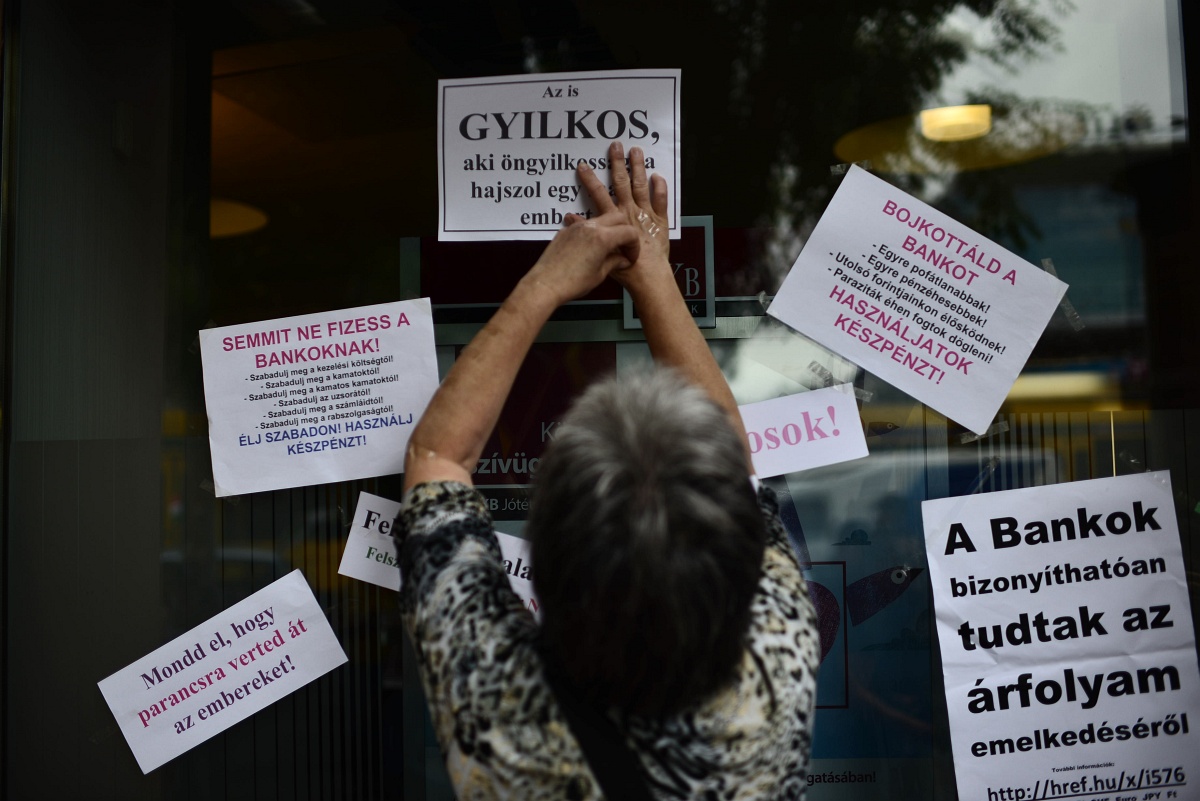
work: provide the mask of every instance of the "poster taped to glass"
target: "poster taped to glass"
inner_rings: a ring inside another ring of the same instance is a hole
[[[1068,287],[1061,281],[926,204],[856,166],[849,171],[772,302],[768,313],[976,433],[987,430]]]
[[[635,146],[641,150],[648,173],[659,173],[667,182],[670,203],[667,216],[670,239],[679,239],[680,175],[679,125],[680,109],[680,73],[679,69],[530,74],[438,81],[438,117],[439,240],[458,241],[510,240],[550,240],[561,227],[569,212],[590,218],[596,211],[576,178],[576,165],[583,160],[604,180],[608,179],[608,143],[616,139],[624,144],[626,157]]]
[[[1192,798],[1200,763],[1200,681],[1186,574],[1169,473],[1164,471],[925,501],[922,510],[959,796],[965,801],[1004,799]]]
[[[301,571],[297,569],[97,683],[143,773],[149,772],[301,688],[348,661],[346,655]]]
[[[409,434],[438,385],[431,305],[426,298],[201,330],[200,339],[215,495],[224,496],[401,473]]]

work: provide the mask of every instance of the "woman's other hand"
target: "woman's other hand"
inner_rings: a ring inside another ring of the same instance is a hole
[[[631,148],[627,168],[622,144],[615,140],[608,148],[613,191],[611,196],[607,188],[591,168],[581,162],[577,169],[579,178],[597,210],[603,216],[618,212],[629,224],[637,227],[639,242],[639,256],[627,266],[619,267],[612,272],[613,278],[632,291],[645,280],[666,276],[673,280],[667,258],[670,245],[667,217],[668,209],[668,192],[666,180],[658,174],[647,177],[644,152],[638,147]]]

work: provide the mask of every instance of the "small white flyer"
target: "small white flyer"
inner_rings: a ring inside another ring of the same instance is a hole
[[[144,774],[156,768],[300,688],[347,661],[347,657],[300,570],[294,571],[97,684]]]
[[[850,385],[841,385],[739,406],[749,442],[755,472],[761,479],[868,456],[868,450],[855,398]]]
[[[667,215],[670,238],[680,238],[680,69],[528,74],[438,81],[438,120],[439,241],[550,240],[560,228],[568,212],[591,217],[595,210],[576,177],[576,163],[586,161],[603,181],[609,176],[608,142],[621,140],[627,156],[633,146],[642,148],[648,173],[658,173],[667,181],[670,206]]]
[[[399,590],[401,582],[398,560],[398,550],[393,539],[395,526],[401,507],[400,503],[365,492],[360,492],[354,516],[338,570],[339,574],[394,590]]]
[[[203,330],[200,338],[214,480],[217,497],[401,473],[407,438],[438,386],[431,304],[425,298]]]
[[[886,182],[855,166],[850,169],[770,306],[768,313],[978,434],[989,427],[1067,288],[1065,283]]]
[[[393,538],[396,521],[401,509],[400,503],[361,491],[354,517],[338,570],[340,574],[396,591],[401,587],[397,547]],[[502,556],[502,561],[511,585],[525,606],[536,613],[539,606],[533,589],[530,567],[530,545],[527,540],[495,530]]]

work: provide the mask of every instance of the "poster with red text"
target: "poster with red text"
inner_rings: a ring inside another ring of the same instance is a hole
[[[100,682],[99,687],[144,774],[151,771],[300,688],[348,660],[302,573],[297,569]]]
[[[922,511],[959,798],[965,801],[1076,799],[1082,801],[1196,798],[1200,755],[1200,680],[1186,573],[1169,472],[1150,472],[1093,480],[924,501]]]
[[[860,168],[852,166],[783,283],[768,313],[976,433],[983,433],[991,423],[1066,290],[1063,282],[954,220]]]
[[[438,387],[431,304],[425,298],[203,330],[199,332],[216,496],[223,496],[402,473],[404,454],[410,432]]]
[[[851,385],[841,385],[738,406],[748,438],[756,476],[765,478],[865,457],[868,450]]]
[[[591,217],[595,210],[575,175],[577,162],[588,162],[602,181],[609,182],[608,145],[613,139],[623,142],[627,156],[632,147],[641,147],[647,172],[660,174],[667,181],[669,202],[667,222],[670,238],[679,238],[680,176],[680,70],[674,69],[533,74],[438,81],[439,240],[462,241],[499,240],[550,240],[561,227],[566,213]]]

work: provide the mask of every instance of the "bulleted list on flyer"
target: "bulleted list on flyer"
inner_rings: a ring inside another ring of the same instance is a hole
[[[1067,288],[1061,281],[933,208],[858,167],[851,168],[769,307],[768,313],[978,434],[987,429],[1025,364]]]
[[[438,385],[431,306],[426,298],[204,330],[200,334],[215,488],[218,496],[356,479],[402,472],[405,448],[411,431]]]

